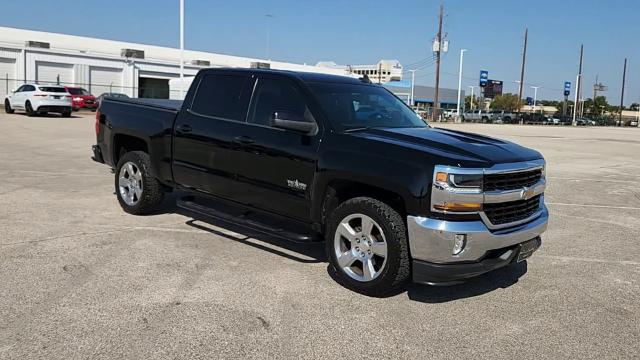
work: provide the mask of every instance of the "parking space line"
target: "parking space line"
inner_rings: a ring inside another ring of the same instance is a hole
[[[605,208],[612,209],[633,210],[640,210],[640,207],[615,206],[604,205],[586,204],[566,203],[550,202],[546,202],[544,203],[548,205],[563,206],[588,207],[593,208]]]

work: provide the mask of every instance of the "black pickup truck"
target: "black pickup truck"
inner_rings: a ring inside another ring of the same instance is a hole
[[[344,285],[361,293],[380,296],[396,290],[409,280],[427,284],[451,284],[528,258],[541,244],[540,236],[547,227],[548,213],[544,203],[545,163],[541,153],[509,142],[464,132],[434,128],[425,123],[407,106],[385,88],[362,79],[339,76],[256,69],[208,69],[198,72],[183,102],[105,98],[96,115],[97,145],[93,146],[93,159],[114,169],[116,197],[124,210],[132,214],[148,214],[156,211],[165,193],[178,190],[189,195],[179,206],[203,214],[214,200],[261,216],[260,228],[301,240],[325,240],[328,259]],[[211,216],[222,216],[219,210],[210,211]],[[251,225],[243,216],[237,223]],[[280,225],[270,228],[269,219]]]

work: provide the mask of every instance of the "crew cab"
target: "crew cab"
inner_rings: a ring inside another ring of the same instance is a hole
[[[59,113],[64,117],[70,117],[71,113],[71,97],[64,87],[53,85],[29,84],[24,84],[7,96],[4,101],[5,113],[14,113],[16,109],[22,110],[29,116],[42,115],[50,112]]]
[[[257,69],[203,69],[197,74],[184,101],[104,98],[96,115],[97,144],[93,146],[93,159],[114,169],[115,194],[124,211],[133,214],[156,213],[166,192],[175,191],[188,194],[179,200],[177,207],[300,241],[325,241],[327,258],[341,283],[352,290],[377,297],[392,293],[409,281],[426,284],[452,284],[528,258],[541,244],[540,236],[547,227],[548,213],[544,203],[545,161],[539,152],[506,141],[458,131],[433,128],[422,120],[401,100],[378,84],[342,76]]]

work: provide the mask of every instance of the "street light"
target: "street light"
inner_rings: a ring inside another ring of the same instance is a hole
[[[537,103],[537,93],[539,86],[529,86],[534,89],[534,96],[533,109],[535,112],[535,108]]]
[[[409,70],[412,74],[411,88],[410,99],[410,106],[413,108],[415,104],[414,100],[414,96],[415,78],[415,73],[417,70],[413,69],[415,70]]]
[[[473,111],[474,105],[474,90],[475,86],[468,86],[471,90],[470,110]]]
[[[266,51],[266,59],[269,60],[270,58],[270,31],[271,19],[275,17],[273,14],[266,14],[265,17],[267,18],[267,22]]]
[[[181,100],[184,96],[184,91],[183,86],[184,88],[184,0],[179,0],[180,16],[180,79],[179,94]]]
[[[468,50],[464,49],[461,49],[460,52],[459,72],[458,87],[457,106],[456,110],[456,114],[458,119],[461,119],[460,115],[461,103],[461,94],[462,78],[463,64],[463,60],[464,52]]]

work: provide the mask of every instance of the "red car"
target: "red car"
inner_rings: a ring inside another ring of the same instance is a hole
[[[94,110],[97,108],[96,98],[87,91],[86,89],[78,87],[65,87],[66,90],[71,94],[72,98],[72,107],[74,111],[84,108]]]

